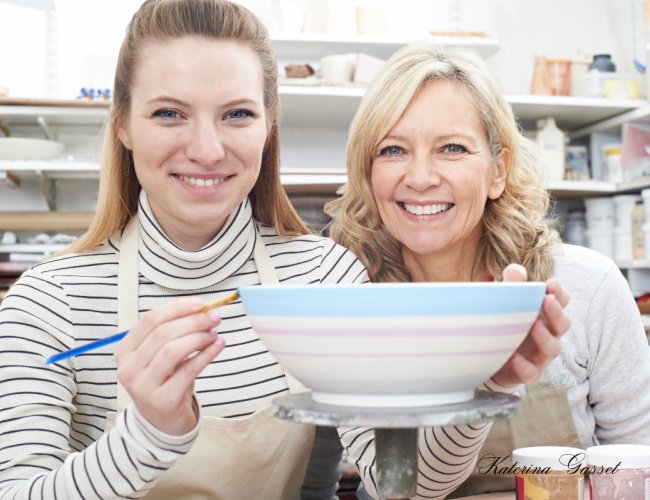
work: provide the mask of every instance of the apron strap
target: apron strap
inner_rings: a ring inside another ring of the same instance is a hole
[[[547,370],[543,370],[543,372],[535,383],[526,385],[526,392],[529,393],[537,391],[556,387],[551,383]]]
[[[279,281],[266,247],[256,227],[256,239],[254,251],[254,257],[260,280],[261,285],[279,285]],[[290,393],[305,392],[307,389],[288,372],[284,371]]]
[[[118,331],[125,331],[137,322],[139,317],[138,300],[139,279],[138,264],[138,232],[139,226],[137,213],[135,214],[126,225],[123,231],[120,246],[118,265],[117,308]],[[117,381],[117,411],[124,409],[130,402],[130,397],[127,390]]]
[[[139,297],[138,291],[139,285],[138,258],[139,227],[138,216],[136,213],[125,226],[121,239],[118,266],[117,308],[118,314],[118,331],[126,330],[136,323],[139,317],[138,300],[133,300],[133,297]],[[267,250],[257,228],[255,226],[255,237],[254,258],[260,279],[261,285],[278,285],[279,281]],[[120,411],[130,404],[130,398],[125,388],[118,381],[117,386],[117,411]],[[285,371],[288,386],[291,393],[302,392],[307,389],[291,375]]]

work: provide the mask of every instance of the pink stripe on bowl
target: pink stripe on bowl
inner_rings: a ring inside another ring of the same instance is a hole
[[[300,357],[309,357],[313,358],[330,357],[353,358],[375,358],[388,357],[392,358],[411,357],[442,357],[465,356],[478,356],[511,353],[513,349],[497,349],[495,350],[465,351],[456,352],[410,353],[342,353],[338,352],[330,353],[287,352],[289,351],[268,350],[275,356]]]
[[[530,322],[524,323],[482,326],[435,327],[410,327],[404,331],[398,331],[394,329],[380,330],[373,328],[339,329],[338,325],[329,327],[310,326],[308,330],[302,329],[295,329],[291,326],[283,327],[269,327],[259,325],[255,326],[255,321],[252,321],[255,331],[267,335],[288,335],[342,337],[393,337],[397,335],[401,337],[440,337],[444,336],[461,337],[475,337],[520,335],[528,330]]]

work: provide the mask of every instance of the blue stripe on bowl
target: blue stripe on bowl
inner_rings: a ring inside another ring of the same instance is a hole
[[[240,288],[239,292],[247,314],[258,316],[298,316],[303,317],[344,316],[355,317],[372,316],[377,317],[451,315],[477,315],[506,314],[539,311],[545,293],[546,285],[540,282],[516,283],[390,283],[355,285],[301,285],[253,286]]]

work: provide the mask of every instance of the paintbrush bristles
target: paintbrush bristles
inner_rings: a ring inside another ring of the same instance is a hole
[[[202,311],[207,312],[215,308],[231,303],[235,301],[239,298],[239,294],[240,293],[236,292],[231,295],[223,299],[215,300],[207,303],[202,306]]]

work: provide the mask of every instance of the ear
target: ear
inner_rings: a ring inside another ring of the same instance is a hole
[[[503,149],[499,157],[495,162],[493,166],[493,176],[488,191],[488,198],[494,200],[500,197],[504,193],[508,173],[511,165],[511,157],[509,149]]]
[[[124,126],[124,121],[120,121],[122,122],[117,125],[117,134],[119,139],[127,150],[132,150],[132,143],[128,129]]]

